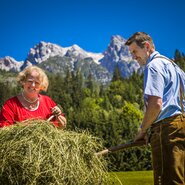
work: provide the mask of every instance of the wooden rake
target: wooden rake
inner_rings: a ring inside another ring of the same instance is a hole
[[[111,147],[96,153],[95,154],[96,156],[100,156],[104,155],[108,153],[111,153],[116,151],[123,150],[128,148],[137,147],[146,146],[146,142],[145,140],[141,140],[135,141],[132,140],[124,144],[116,145],[118,146],[113,146]]]

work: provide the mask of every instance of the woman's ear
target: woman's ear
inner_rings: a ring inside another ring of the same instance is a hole
[[[22,87],[25,85],[25,81],[23,81],[20,83]]]
[[[44,86],[42,84],[39,88],[39,91],[44,91]]]

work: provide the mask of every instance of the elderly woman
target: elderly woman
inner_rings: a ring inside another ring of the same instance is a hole
[[[38,67],[34,66],[29,66],[19,73],[17,77],[17,81],[22,87],[22,92],[18,95],[7,100],[3,106],[0,115],[0,127],[8,126],[16,123],[17,122],[23,121],[29,119],[38,119],[51,120],[54,124],[55,125],[62,128],[66,126],[66,120],[59,107],[57,107],[55,102],[49,97],[44,95],[39,94],[40,91],[46,91],[48,87],[49,84],[48,79],[44,71]]]

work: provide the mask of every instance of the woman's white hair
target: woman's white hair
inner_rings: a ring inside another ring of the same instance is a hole
[[[32,72],[35,71],[38,73],[39,73],[39,79],[41,84],[40,85],[41,90],[46,91],[47,91],[49,85],[49,81],[47,76],[45,72],[40,68],[36,66],[29,66],[27,67],[22,71],[18,74],[17,78],[17,82],[21,85],[25,82],[28,76],[31,75]]]

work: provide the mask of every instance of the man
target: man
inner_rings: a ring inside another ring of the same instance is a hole
[[[145,66],[144,71],[144,95],[145,111],[143,120],[140,129],[136,135],[135,140],[146,139],[146,132],[150,127],[151,135],[150,141],[152,149],[152,159],[154,174],[154,185],[185,185],[185,119],[183,116],[185,105],[185,103],[183,99],[185,87],[185,74],[175,63],[166,57],[161,55],[156,50],[152,38],[147,34],[143,32],[137,32],[129,38],[125,44],[128,46],[133,57],[141,66]]]

